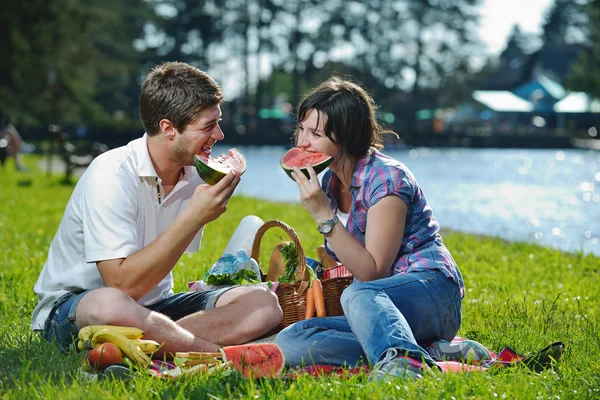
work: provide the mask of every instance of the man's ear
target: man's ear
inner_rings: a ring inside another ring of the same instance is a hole
[[[177,133],[177,129],[176,129],[171,121],[167,119],[161,119],[159,122],[159,126],[162,134],[166,136],[168,140],[174,140],[175,138]]]

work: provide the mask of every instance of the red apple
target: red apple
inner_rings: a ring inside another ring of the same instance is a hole
[[[101,370],[110,365],[115,364],[123,364],[123,355],[121,351],[115,344],[107,342],[99,345],[90,350],[88,354],[88,360],[91,366],[97,370]]]

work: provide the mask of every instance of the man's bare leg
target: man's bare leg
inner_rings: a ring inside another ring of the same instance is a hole
[[[220,296],[214,308],[189,315],[177,321],[179,325],[195,335],[213,343],[217,343],[221,345],[232,345],[246,343],[263,335],[276,326],[281,322],[283,314],[276,295],[269,290],[257,287],[236,287],[226,292]]]
[[[129,326],[140,328],[145,332],[144,339],[154,340],[164,344],[155,355],[159,357],[180,351],[217,352],[220,346],[193,334],[167,317],[159,313],[151,311],[140,305],[122,292],[113,288],[101,288],[89,292],[79,302],[76,312],[76,320],[79,328],[90,325],[106,325]]]

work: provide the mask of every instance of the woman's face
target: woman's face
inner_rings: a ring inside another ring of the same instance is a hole
[[[323,153],[331,156],[335,159],[339,156],[340,152],[339,146],[331,141],[325,134],[324,127],[327,120],[327,115],[314,109],[309,109],[304,120],[299,122],[298,126],[297,147],[302,148],[303,150]]]

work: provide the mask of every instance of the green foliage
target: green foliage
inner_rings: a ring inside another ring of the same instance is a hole
[[[598,22],[600,19],[600,1],[594,0],[588,3],[585,7],[587,18],[587,40],[583,47],[580,57],[572,68],[571,73],[566,82],[566,87],[571,90],[586,92],[597,98],[600,98],[600,71],[597,66],[600,65],[600,25]]]
[[[507,64],[515,58],[521,57],[525,54],[530,53],[535,49],[531,47],[533,42],[535,42],[531,34],[525,33],[521,30],[520,25],[514,24],[512,28],[507,40],[506,46],[500,55],[500,59],[503,63]]]
[[[460,266],[466,283],[466,294],[463,304],[463,322],[458,334],[479,341],[496,352],[506,345],[527,355],[555,341],[565,341],[566,353],[556,368],[538,374],[521,367],[491,371],[486,373],[444,374],[417,381],[385,383],[370,382],[364,374],[315,378],[246,380],[234,372],[208,376],[190,376],[174,383],[140,375],[129,381],[113,380],[90,381],[80,374],[83,353],[63,355],[29,330],[31,313],[37,301],[33,288],[73,187],[61,184],[62,176],[48,178],[36,170],[39,158],[28,156],[24,160],[32,173],[18,173],[10,163],[0,173],[0,313],[0,391],[5,399],[57,398],[66,399],[99,398],[148,399],[221,398],[302,399],[382,399],[399,398],[422,399],[511,399],[598,398],[600,394],[600,365],[596,356],[600,351],[600,258],[589,255],[567,253],[526,243],[511,243],[493,238],[444,231],[443,240]],[[313,221],[300,204],[266,202],[234,195],[224,216],[206,227],[201,250],[197,253],[184,255],[175,268],[176,291],[186,290],[188,281],[199,280],[222,253],[239,222],[247,214],[259,215],[263,220],[280,219],[294,228],[306,253],[322,244],[322,237],[316,231]],[[283,232],[271,229],[263,236],[259,260],[269,260],[272,248],[282,240]]]
[[[117,0],[54,0],[43,1],[12,2],[0,11],[0,42],[3,46],[3,55],[0,59],[0,98],[4,99],[0,107],[18,126],[45,126],[49,121],[63,125],[84,123],[99,126],[114,125],[114,113],[121,111],[134,117],[132,106],[136,110],[140,56],[133,46],[133,41],[143,35],[143,22],[153,19],[149,3],[143,0],[130,0],[125,2]]]
[[[252,271],[243,269],[230,274],[211,274],[205,279],[206,284],[211,285],[245,285],[249,284],[260,283],[260,280],[256,273]]]
[[[483,54],[476,33],[479,0],[449,0],[438,2],[384,0],[363,2],[300,0],[289,2],[278,0],[213,0],[200,2],[192,0],[36,0],[10,2],[0,10],[0,42],[3,46],[3,55],[0,59],[0,98],[5,99],[0,108],[19,128],[42,127],[52,123],[70,127],[82,125],[104,131],[137,129],[139,85],[149,69],[163,61],[184,61],[207,71],[228,90],[232,78],[240,88],[239,99],[227,98],[239,115],[233,126],[243,123],[258,143],[262,134],[241,110],[268,108],[284,99],[295,105],[302,94],[335,72],[343,72],[357,77],[385,109],[396,114],[395,128],[400,133],[413,134],[416,127],[413,114],[419,109],[453,106],[470,97],[473,81],[469,79],[471,58]]]
[[[546,14],[544,20],[542,27],[543,32],[542,37],[543,44],[552,44],[556,45],[573,43],[579,41],[576,37],[581,36],[582,30],[585,31],[586,20],[585,16],[583,3],[571,0],[555,0]]]
[[[282,253],[285,266],[284,272],[282,276],[279,281],[283,283],[292,283],[296,282],[296,274],[298,266],[298,252],[296,246],[290,242],[281,248],[280,252]]]

